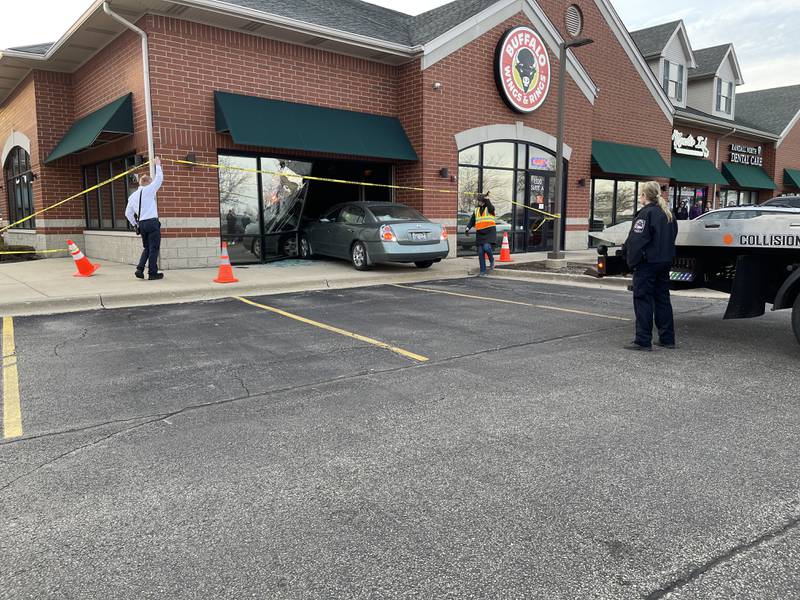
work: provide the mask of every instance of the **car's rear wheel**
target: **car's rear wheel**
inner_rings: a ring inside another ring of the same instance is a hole
[[[792,315],[792,327],[797,340],[800,344],[800,293],[798,293],[793,306]]]
[[[415,264],[417,268],[424,269],[428,268],[432,266],[434,261],[417,261],[413,264]]]
[[[351,260],[355,269],[360,271],[367,270],[369,267],[367,251],[365,246],[361,241],[356,241],[351,248]]]
[[[299,254],[302,259],[310,259],[313,257],[313,253],[312,248],[308,239],[305,235],[301,235],[299,242]]]
[[[260,259],[262,258],[262,242],[260,238],[256,238],[253,242],[251,248],[251,253],[255,256]]]

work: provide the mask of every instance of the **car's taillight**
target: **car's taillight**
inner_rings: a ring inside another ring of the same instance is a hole
[[[442,241],[446,241],[448,238],[448,233],[446,227],[443,226],[441,230],[440,240]]]
[[[389,225],[383,225],[380,229],[380,236],[383,241],[398,241],[392,229]]]

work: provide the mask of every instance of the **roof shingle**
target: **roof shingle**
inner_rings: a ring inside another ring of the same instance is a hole
[[[744,125],[780,135],[800,111],[800,85],[788,86],[736,94],[736,122]]]
[[[689,79],[696,79],[714,76],[717,72],[731,45],[731,43],[718,46],[701,49],[694,51],[697,67],[689,71]]]
[[[660,55],[669,40],[682,21],[679,20],[631,32],[630,34],[643,56],[647,59]]]

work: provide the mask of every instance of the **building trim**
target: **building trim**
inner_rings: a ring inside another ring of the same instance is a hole
[[[555,27],[537,3],[533,0],[501,0],[424,45],[421,67],[424,71],[488,32],[521,11],[537,28],[547,46],[557,57],[559,53],[559,46],[563,39]],[[590,103],[594,105],[598,92],[598,88],[582,65],[571,51],[568,51],[567,71]]]
[[[783,142],[788,136],[794,127],[800,123],[800,109],[783,131],[780,136],[776,144],[776,148],[781,146]]]
[[[540,130],[524,126],[521,121],[514,124],[496,124],[483,126],[463,131],[454,135],[458,151],[478,144],[495,141],[510,140],[528,142],[547,148],[555,154],[557,150],[557,141],[555,137]],[[572,152],[571,147],[564,143],[564,158],[569,162]]]
[[[657,80],[653,72],[647,63],[615,10],[608,0],[595,0],[596,5],[639,74],[670,123],[673,123],[675,111],[673,105]]]
[[[778,135],[744,126],[734,122],[724,122],[711,117],[706,118],[699,115],[688,115],[684,113],[676,113],[675,117],[675,121],[696,125],[707,126],[712,126],[729,132],[734,130],[738,133],[757,138],[767,142],[774,142],[780,139]]]
[[[13,149],[13,148],[18,146],[23,148],[30,156],[31,152],[31,140],[24,133],[14,130],[12,130],[4,145],[0,159],[0,169],[4,166],[7,158]]]

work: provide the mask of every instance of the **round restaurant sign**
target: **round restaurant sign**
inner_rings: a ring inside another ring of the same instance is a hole
[[[503,99],[513,110],[523,113],[533,112],[544,103],[550,87],[551,69],[548,53],[539,35],[528,26],[517,26],[505,33],[497,47],[495,59],[495,76],[497,85]]]

